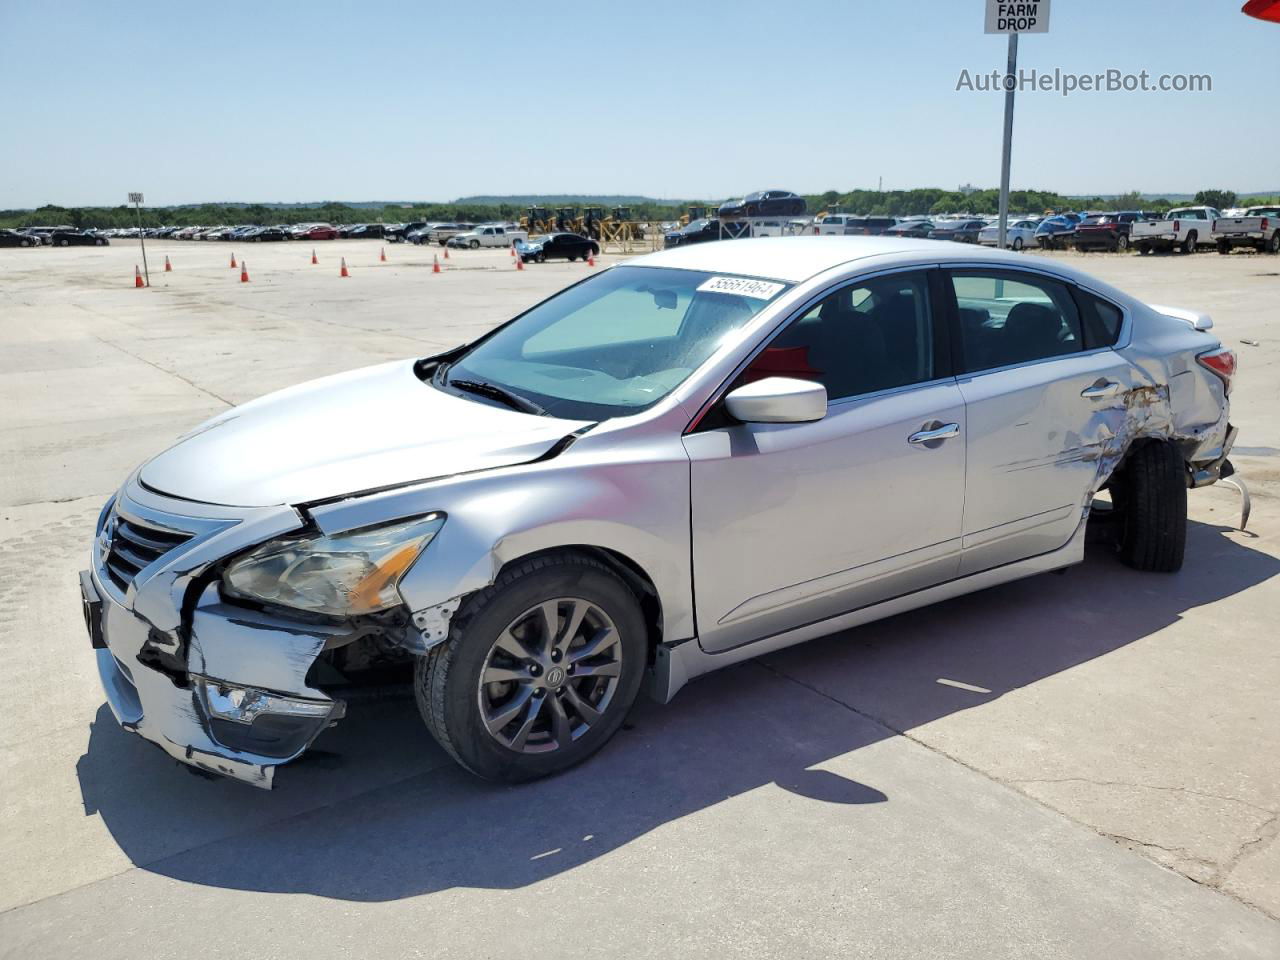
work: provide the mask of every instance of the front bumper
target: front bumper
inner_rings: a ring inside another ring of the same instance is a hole
[[[103,513],[93,551],[91,568],[81,579],[101,683],[110,709],[122,727],[139,735],[185,764],[270,789],[275,768],[300,756],[323,730],[344,716],[344,704],[309,686],[306,674],[323,649],[352,640],[352,628],[342,623],[305,624],[222,602],[216,578],[206,577],[210,564],[243,548],[301,524],[291,508],[246,511],[236,520],[223,508],[168,501],[165,506],[214,514],[200,518],[156,510],[161,499],[133,479]],[[121,518],[134,525],[167,523],[185,532],[201,526],[192,538],[143,567],[123,589],[119,573],[107,567],[112,527]]]

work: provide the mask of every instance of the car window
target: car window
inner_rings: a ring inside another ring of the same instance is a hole
[[[1065,283],[1020,272],[967,270],[951,272],[951,280],[957,302],[964,370],[969,373],[1072,353],[1084,349],[1079,312]]]
[[[914,272],[877,278],[843,288],[830,295],[783,329],[752,363],[741,379],[745,383],[773,376],[785,376],[821,382],[826,388],[831,401],[930,380],[934,378],[934,350],[926,274]]]
[[[1119,337],[1123,320],[1123,315],[1120,309],[1113,304],[1084,291],[1076,289],[1076,296],[1079,303],[1082,316],[1085,346],[1090,349],[1114,345]]]

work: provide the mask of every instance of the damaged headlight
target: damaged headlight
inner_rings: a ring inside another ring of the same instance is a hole
[[[269,541],[232,563],[222,576],[225,589],[234,596],[326,615],[346,617],[389,609],[401,603],[397,583],[444,524],[444,515],[432,514],[423,517],[321,537]]]

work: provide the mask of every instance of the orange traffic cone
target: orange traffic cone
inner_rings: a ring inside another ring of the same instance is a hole
[[[145,286],[140,269],[135,264],[135,288],[141,288]]]
[[[433,255],[433,267],[432,272],[437,274],[441,273],[441,270],[438,256]]]
[[[385,255],[385,248],[380,248],[380,262],[387,263],[387,259]]]
[[[247,263],[242,261],[241,264],[240,283],[249,283],[249,276],[247,270]]]
[[[449,255],[448,248],[446,245],[444,248],[444,254],[443,252],[444,259],[448,260],[450,258]]]
[[[236,258],[235,260],[234,252],[232,252],[230,258],[230,268],[234,269],[237,265]]]
[[[592,252],[589,252],[587,260],[588,267],[594,267],[595,265],[594,256]]]
[[[311,256],[311,264],[314,265],[318,264],[318,261],[314,247]]]
[[[349,277],[349,274],[347,266],[345,262],[345,257],[341,258],[340,277]]]
[[[524,270],[524,265],[523,258],[516,256],[515,259],[515,265],[517,270],[520,271]]]
[[[516,256],[515,246],[514,241],[509,248],[509,253],[512,258]]]
[[[164,272],[172,272],[171,264],[168,256],[166,254],[164,262]]]

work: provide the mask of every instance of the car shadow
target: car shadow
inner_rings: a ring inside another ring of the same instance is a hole
[[[78,772],[86,815],[98,815],[135,866],[187,882],[241,890],[298,893],[355,901],[385,901],[458,887],[515,889],[584,864],[670,823],[752,790],[774,786],[816,804],[876,804],[891,801],[880,786],[849,777],[860,769],[856,750],[985,702],[1150,636],[1193,609],[1248,589],[1280,574],[1280,560],[1228,538],[1229,528],[1192,522],[1188,531],[1188,561],[1182,573],[1168,576],[1140,574],[1120,566],[1104,547],[1090,547],[1085,563],[1060,574],[1030,578],[834,635],[709,675],[688,687],[667,707],[641,702],[615,740],[593,760],[555,778],[510,788],[480,782],[454,765],[426,734],[410,701],[356,704],[344,722],[317,741],[317,756],[280,770],[275,792],[262,792],[231,781],[198,779],[139,738],[119,730],[105,706],[97,715]]]

